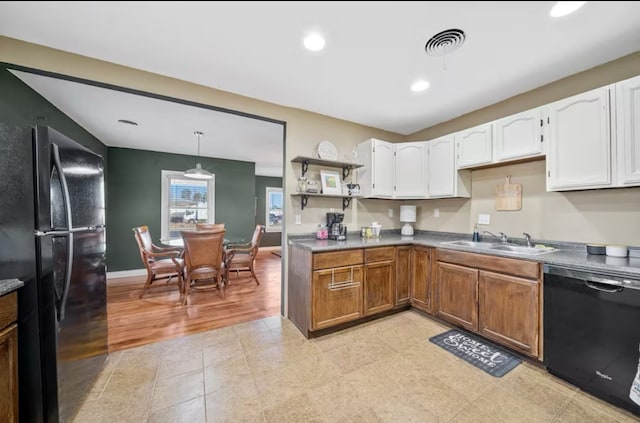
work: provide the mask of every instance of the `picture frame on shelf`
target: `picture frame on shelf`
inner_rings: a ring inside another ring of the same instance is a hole
[[[330,195],[343,195],[342,191],[341,180],[339,172],[330,170],[320,170],[321,178],[322,193]]]

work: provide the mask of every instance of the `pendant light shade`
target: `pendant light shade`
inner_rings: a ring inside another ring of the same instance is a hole
[[[203,169],[200,163],[196,163],[196,167],[188,170],[184,174],[184,176],[189,178],[196,179],[210,179],[214,176],[209,172]],[[198,158],[200,155],[200,138],[203,132],[199,131],[194,132],[198,139]]]

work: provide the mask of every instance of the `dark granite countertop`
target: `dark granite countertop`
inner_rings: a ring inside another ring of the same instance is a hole
[[[536,255],[521,254],[470,247],[447,245],[441,243],[458,240],[466,240],[471,241],[471,236],[467,234],[425,231],[417,231],[415,235],[410,237],[400,235],[399,231],[384,231],[379,238],[361,238],[358,233],[349,233],[346,241],[318,240],[310,236],[301,236],[293,235],[289,236],[289,242],[313,252],[321,252],[360,248],[403,245],[419,245],[442,248],[533,261],[551,265],[557,265],[577,269],[622,276],[640,278],[640,258],[623,258],[586,254],[586,244],[551,241],[534,240],[534,243],[557,248],[555,250]],[[520,244],[522,240],[514,240],[515,244]]]
[[[24,284],[23,282],[17,279],[7,279],[5,280],[0,280],[0,296],[11,293],[12,292],[22,287]]]

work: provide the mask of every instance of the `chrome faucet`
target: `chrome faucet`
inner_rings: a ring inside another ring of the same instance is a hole
[[[528,247],[532,247],[531,238],[531,237],[528,233],[524,232],[523,233],[523,234],[525,238],[527,246]]]
[[[502,232],[498,232],[500,233],[500,236],[498,236],[490,232],[491,231],[484,230],[483,233],[490,235],[496,238],[499,238],[503,244],[509,243],[508,242],[508,238],[506,234]]]

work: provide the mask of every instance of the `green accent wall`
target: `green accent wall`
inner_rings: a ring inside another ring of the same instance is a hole
[[[107,147],[100,141],[75,122],[70,117],[63,113],[52,104],[9,71],[10,66],[3,64],[0,68],[0,120],[6,123],[20,125],[38,125],[49,126],[88,148],[100,155],[107,161]]]
[[[108,152],[107,188],[109,193],[109,200],[107,208],[107,264],[109,272],[143,268],[132,228],[143,225],[148,225],[154,243],[160,244],[161,230],[161,170],[182,171],[195,167],[196,160],[207,170],[215,174],[215,223],[225,223],[226,238],[250,240],[255,227],[254,205],[255,189],[255,164],[251,162],[218,159],[123,148],[109,147]]]
[[[282,178],[278,177],[255,176],[255,183],[256,207],[255,225],[259,224],[266,225],[266,187],[282,187]],[[281,232],[265,232],[261,242],[261,246],[281,246]]]

